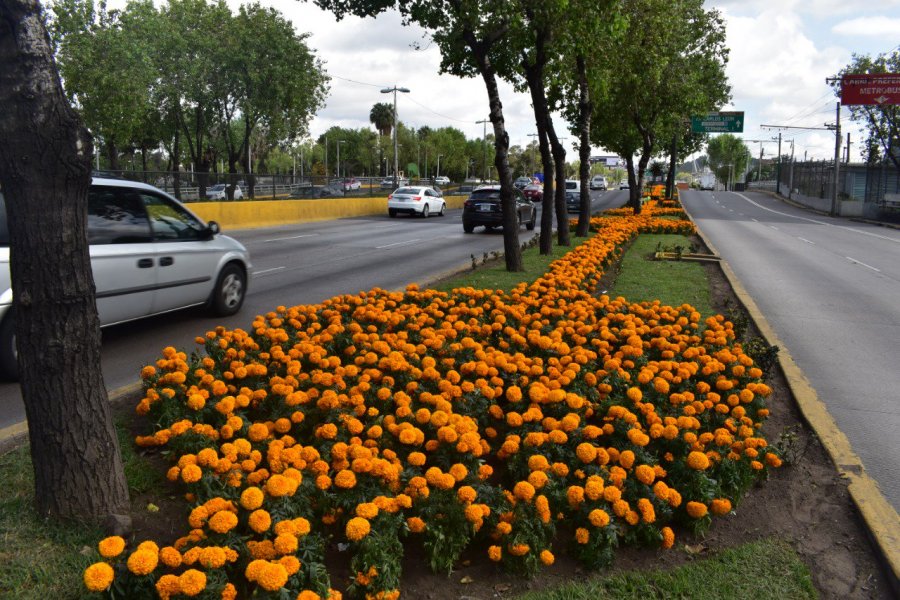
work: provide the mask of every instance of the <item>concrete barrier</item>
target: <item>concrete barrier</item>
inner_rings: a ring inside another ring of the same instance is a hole
[[[215,220],[224,230],[266,227],[291,223],[308,222],[372,215],[387,215],[387,197],[348,197],[298,200],[251,200],[241,201],[190,203],[189,208],[205,221]],[[461,208],[467,196],[444,196],[447,208],[454,209]]]

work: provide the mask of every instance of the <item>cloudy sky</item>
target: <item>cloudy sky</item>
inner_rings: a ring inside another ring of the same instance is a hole
[[[852,54],[880,54],[900,46],[900,0],[727,0],[706,2],[706,7],[720,10],[726,20],[730,59],[727,70],[732,87],[732,104],[725,109],[745,111],[744,139],[770,140],[778,131],[761,129],[762,124],[820,127],[834,121],[836,99],[824,80],[849,63]],[[475,122],[487,118],[487,96],[481,79],[462,79],[448,75],[438,75],[440,55],[422,28],[402,26],[399,15],[388,13],[374,19],[347,18],[341,21],[309,4],[292,0],[262,0],[262,4],[274,7],[290,19],[298,31],[310,33],[309,43],[322,60],[332,80],[326,107],[311,122],[311,134],[316,137],[333,125],[356,128],[369,126],[368,115],[373,103],[393,100],[391,94],[380,94],[381,87],[397,85],[411,89],[410,94],[397,94],[399,120],[411,126],[457,127],[470,137],[481,137],[484,126]],[[501,84],[501,97],[512,144],[526,145],[535,129],[528,96],[516,93],[509,84]],[[784,130],[784,140],[794,139],[796,155],[820,159],[834,155],[834,135],[827,131]],[[858,156],[857,129],[851,130],[852,156]],[[777,144],[766,141],[766,155],[775,154]],[[759,153],[759,143],[749,143],[754,154]],[[235,7],[239,0],[228,0]]]

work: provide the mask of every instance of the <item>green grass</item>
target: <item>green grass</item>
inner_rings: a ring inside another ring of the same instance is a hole
[[[697,262],[685,261],[664,261],[648,260],[647,256],[656,252],[658,247],[662,249],[672,249],[679,246],[686,252],[690,252],[690,241],[686,236],[663,234],[642,234],[637,237],[622,259],[620,272],[608,294],[612,297],[622,296],[632,302],[659,300],[665,305],[678,306],[684,303],[692,305],[705,318],[714,314],[711,307],[709,286],[703,266]]]
[[[95,544],[101,535],[97,529],[77,524],[55,524],[40,518],[33,509],[34,488],[33,473],[28,445],[0,456],[0,478],[3,482],[3,493],[0,497],[0,598],[23,600],[69,599],[83,597],[82,571],[93,561],[81,551]]]
[[[540,255],[538,246],[533,246],[523,251],[523,262],[525,270],[521,272],[510,272],[506,270],[505,260],[501,258],[482,266],[484,256],[476,256],[479,267],[475,270],[462,273],[458,276],[434,286],[436,290],[449,291],[455,288],[472,287],[478,289],[509,290],[522,282],[531,282],[546,273],[550,263],[566,254],[573,248],[587,239],[571,236],[572,245],[568,247],[560,247],[554,242],[551,255]]]
[[[742,545],[707,558],[670,570],[633,571],[584,582],[573,583],[553,589],[525,594],[518,600],[567,600],[640,599],[742,600],[748,598],[767,598],[785,600],[818,598],[810,572],[793,549],[785,541],[768,539]]]

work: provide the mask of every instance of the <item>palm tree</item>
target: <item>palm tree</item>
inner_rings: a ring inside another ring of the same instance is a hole
[[[376,103],[371,109],[369,117],[371,123],[374,124],[380,135],[391,136],[394,118],[393,107],[390,103]]]

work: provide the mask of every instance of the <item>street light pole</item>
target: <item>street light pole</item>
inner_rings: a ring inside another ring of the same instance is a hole
[[[381,89],[381,93],[393,93],[393,113],[394,121],[393,125],[394,161],[394,169],[393,180],[395,188],[398,186],[398,171],[399,167],[398,160],[398,144],[397,131],[398,127],[397,112],[397,92],[408,93],[411,91],[404,87],[397,87],[396,85],[391,88],[385,88]]]
[[[341,168],[340,149],[340,145],[347,142],[344,140],[339,140],[336,142],[337,150],[337,176],[339,180],[341,177]]]
[[[437,161],[436,177],[439,177],[440,175],[440,161],[443,155],[439,153]]]
[[[482,183],[485,183],[487,178],[486,146],[486,123],[489,122],[489,119],[484,119],[476,122],[477,123],[483,124],[483,172]]]
[[[532,144],[531,153],[531,174],[528,176],[534,176],[535,168],[535,150],[534,145],[536,140],[533,140],[531,146]],[[539,135],[537,132],[532,134],[528,134],[529,137],[537,138]]]

